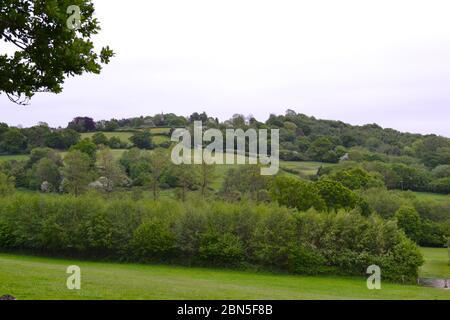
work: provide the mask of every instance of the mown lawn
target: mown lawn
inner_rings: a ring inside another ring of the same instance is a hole
[[[91,262],[0,254],[0,295],[10,294],[20,299],[181,299],[450,299],[450,291],[442,289],[429,288],[391,284],[383,282],[381,290],[367,290],[365,278],[339,277],[314,277],[281,275],[200,268]],[[78,265],[81,269],[81,291],[69,291],[66,286],[66,268],[71,265]]]
[[[431,278],[450,279],[450,270],[448,250],[447,248],[420,248],[425,260],[425,264],[421,268],[420,272],[421,276],[427,278]]]

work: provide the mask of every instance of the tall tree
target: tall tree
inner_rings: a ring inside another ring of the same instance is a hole
[[[103,148],[98,152],[97,157],[97,162],[99,167],[99,171],[102,176],[106,178],[107,185],[105,190],[109,192],[113,190],[115,186],[120,185],[124,180],[126,176],[123,169],[117,162],[114,158],[109,148]]]
[[[91,171],[90,159],[88,155],[78,150],[75,150],[70,152],[65,156],[64,160],[63,177],[64,177],[63,184],[63,189],[77,196],[84,192],[87,188],[88,184],[91,180],[92,176]]]
[[[13,53],[0,54],[0,93],[4,92],[13,102],[24,104],[37,92],[45,92],[60,93],[66,77],[88,73],[100,74],[101,64],[108,63],[113,54],[109,47],[102,48],[99,53],[95,51],[91,37],[100,30],[99,22],[94,16],[94,6],[92,0],[74,0],[66,1],[44,0],[1,0],[0,5],[0,40],[7,42],[17,50]]]
[[[153,193],[154,200],[159,198],[159,187],[161,180],[161,178],[170,161],[166,152],[162,149],[158,149],[150,153],[149,157],[150,163],[150,183]]]
[[[209,165],[204,162],[206,161],[203,161],[200,168],[199,172],[200,172],[199,178],[199,182],[202,196],[205,196],[209,187],[212,183],[216,177],[216,169],[215,165]]]

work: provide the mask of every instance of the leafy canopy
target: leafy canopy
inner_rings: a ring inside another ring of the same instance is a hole
[[[86,73],[100,73],[102,63],[109,63],[110,59],[115,53],[108,47],[102,48],[98,54],[95,50],[91,37],[100,30],[99,23],[94,17],[94,6],[91,0],[1,0],[0,5],[0,39],[9,44],[7,48],[16,49],[0,53],[0,93],[5,93],[13,102],[24,104],[37,92],[44,92],[61,93],[65,77],[79,75]],[[68,28],[68,23],[73,17],[73,12],[67,9],[71,6],[78,6],[80,10],[79,29]]]

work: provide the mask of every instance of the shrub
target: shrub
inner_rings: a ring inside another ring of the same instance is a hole
[[[292,245],[289,250],[288,257],[288,271],[292,273],[298,274],[315,275],[323,272],[326,260],[318,251],[301,245]]]
[[[352,275],[365,275],[366,268],[373,263],[382,267],[383,277],[395,281],[410,282],[416,277],[422,258],[416,246],[398,228],[395,221],[385,221],[377,216],[364,217],[356,210],[333,213],[310,211],[300,212],[273,204],[257,204],[250,202],[229,203],[218,201],[206,201],[194,198],[184,203],[171,200],[133,200],[125,196],[112,200],[90,193],[79,196],[17,193],[6,197],[0,197],[0,248],[10,250],[19,249],[50,254],[61,254],[88,257],[106,257],[117,260],[164,261],[204,265],[237,266],[251,265],[304,274],[328,273]]]
[[[146,260],[166,258],[172,251],[174,247],[174,236],[170,229],[168,224],[163,221],[160,221],[153,218],[142,223],[135,231],[131,242],[131,246],[134,250],[134,256],[140,260]]]
[[[244,249],[241,240],[235,235],[231,233],[220,234],[211,230],[202,235],[200,242],[199,253],[200,258],[207,264],[220,265],[238,265],[242,262],[244,255]]]

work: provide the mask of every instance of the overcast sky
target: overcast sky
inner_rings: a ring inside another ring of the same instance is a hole
[[[94,39],[98,46],[109,44],[118,54],[100,75],[87,75],[67,80],[62,94],[37,94],[29,106],[21,107],[11,104],[4,95],[0,96],[0,121],[13,125],[31,126],[42,120],[53,126],[65,126],[74,116],[91,116],[97,120],[155,114],[161,112],[188,115],[195,111],[204,111],[223,120],[236,113],[251,114],[264,121],[270,113],[282,113],[288,109],[322,118],[341,120],[354,124],[376,123],[404,131],[450,135],[450,0],[394,1],[332,0],[328,1],[240,0],[130,0],[124,1],[94,0],[103,31]]]

